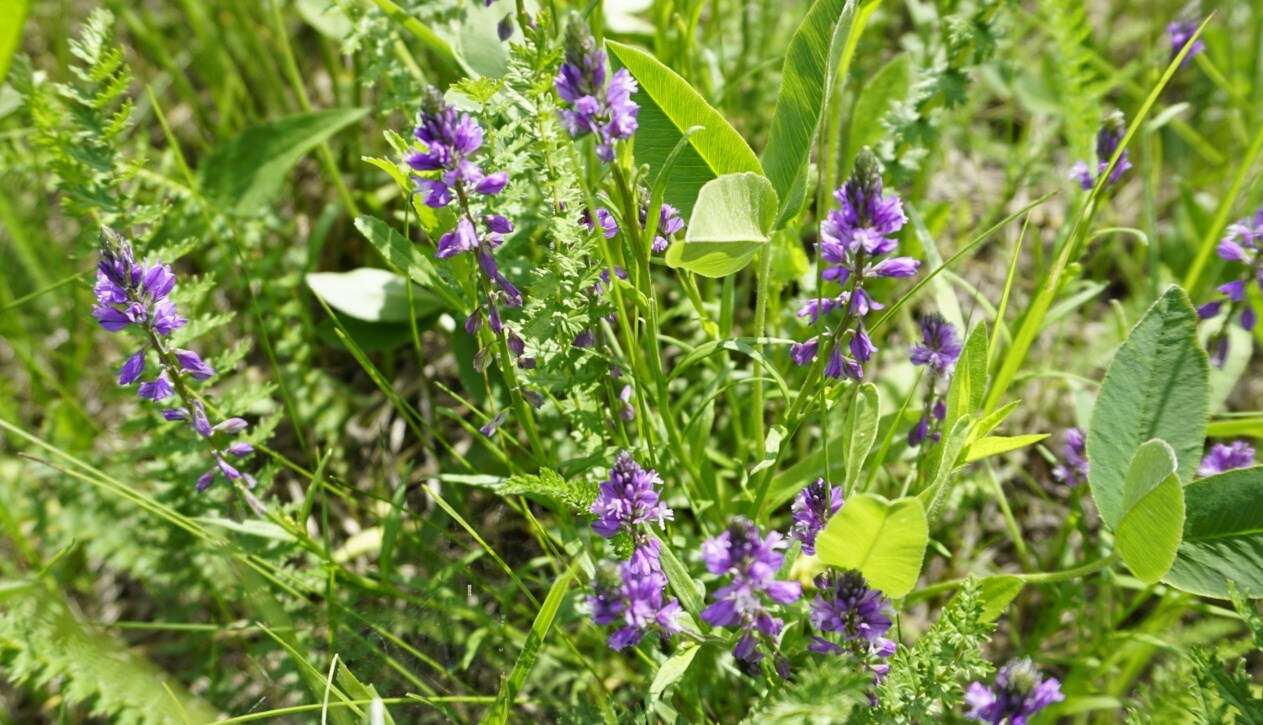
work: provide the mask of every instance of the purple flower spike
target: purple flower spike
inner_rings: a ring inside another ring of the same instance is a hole
[[[811,604],[810,619],[813,627],[821,632],[838,634],[844,643],[860,640],[866,643],[880,643],[883,649],[888,648],[883,636],[890,628],[893,621],[885,614],[889,604],[879,591],[869,588],[863,576],[857,571],[847,571],[839,575],[823,574],[816,578],[818,594]]]
[[[1225,472],[1229,470],[1253,466],[1255,462],[1255,449],[1244,440],[1238,440],[1228,444],[1215,444],[1202,460],[1198,470],[1198,475],[1205,477]]]
[[[1086,455],[1086,443],[1084,434],[1078,427],[1072,427],[1065,431],[1062,461],[1052,469],[1052,476],[1059,482],[1072,487],[1079,485],[1088,480],[1089,464]]]
[[[802,543],[802,551],[809,555],[815,555],[815,541],[818,534],[824,527],[828,519],[843,506],[843,493],[840,487],[830,485],[821,477],[798,492],[791,507],[793,522],[789,535]]]
[[[1064,699],[1058,679],[1052,678],[1043,678],[1028,658],[1009,663],[1001,668],[996,674],[994,686],[988,687],[979,682],[971,683],[964,697],[970,709],[964,714],[967,718],[992,725],[1026,725],[1031,717],[1048,706]]]
[[[637,548],[630,559],[620,566],[616,577],[605,574],[603,582],[598,583],[589,604],[594,623],[603,626],[621,623],[620,627],[611,634],[606,643],[613,650],[618,651],[637,644],[647,632],[656,630],[664,639],[680,630],[677,620],[680,610],[678,600],[665,598],[668,581],[659,564],[659,545],[655,539],[646,544]]]
[[[614,157],[614,141],[630,138],[637,128],[638,105],[630,99],[639,86],[626,69],[621,69],[608,78],[608,63],[605,51],[598,47],[595,39],[582,21],[574,19],[567,28],[565,57],[554,83],[557,93],[570,107],[561,111],[562,122],[571,136],[577,138],[591,134],[596,138],[598,158],[609,163]]]
[[[479,193],[485,195],[494,195],[498,194],[504,189],[508,182],[508,176],[506,172],[501,171],[484,177],[475,184],[475,190]]]
[[[600,485],[598,496],[589,510],[599,518],[593,525],[593,530],[604,538],[611,538],[623,530],[630,531],[636,527],[657,522],[659,526],[664,526],[665,521],[673,519],[673,512],[660,498],[657,488],[662,482],[655,471],[642,469],[629,453],[622,453],[617,458],[609,473],[609,478]]]
[[[781,604],[794,603],[801,595],[801,585],[795,581],[776,580],[776,576],[783,562],[784,537],[774,531],[763,537],[751,521],[739,517],[721,534],[702,543],[702,559],[711,574],[730,576],[729,583],[714,592],[715,601],[701,613],[702,620],[715,627],[737,628],[743,633],[732,653],[738,662],[748,667],[758,662],[762,656],[757,647],[758,639],[772,644],[783,628],[783,621],[773,616],[766,600]]]
[[[915,365],[924,365],[937,374],[944,374],[951,371],[960,355],[962,348],[961,341],[954,326],[938,314],[930,314],[923,317],[920,322],[922,341],[913,347],[910,354],[910,360]]]

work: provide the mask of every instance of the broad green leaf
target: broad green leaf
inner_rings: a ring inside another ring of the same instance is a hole
[[[859,570],[872,586],[892,598],[901,598],[913,589],[920,573],[928,540],[928,526],[924,509],[916,498],[906,498],[890,501],[876,494],[862,494],[849,497],[840,511],[832,517],[816,541],[817,557],[827,564],[843,569]]]
[[[703,127],[690,137],[687,146],[676,160],[664,194],[665,200],[677,208],[684,218],[690,217],[699,192],[707,182],[721,175],[745,172],[763,173],[757,157],[739,133],[686,81],[647,52],[639,48],[612,41],[606,41],[613,59],[628,69],[640,86],[633,99],[640,107],[634,150],[637,163],[648,164],[653,174],[663,166],[685,131],[695,126]]]
[[[21,42],[24,24],[29,8],[29,0],[4,0],[0,5],[0,83],[5,79],[12,58]]]
[[[851,492],[859,480],[864,462],[870,451],[878,433],[880,408],[880,398],[877,388],[871,383],[864,383],[859,388],[847,412],[845,433],[846,437],[844,491]]]
[[[708,182],[702,187],[688,224],[685,239],[672,245],[666,255],[666,263],[673,268],[683,268],[703,276],[720,277],[734,273],[745,267],[759,250],[768,243],[776,211],[777,197],[768,180],[760,175],[748,172],[721,176]]]
[[[783,206],[798,194],[792,193],[795,186],[806,173],[808,161],[822,115],[830,94],[836,67],[855,15],[856,0],[816,0],[790,40],[781,74],[781,84],[769,132],[767,148],[763,156],[762,165]],[[785,210],[784,219],[797,210]]]
[[[1184,494],[1176,470],[1178,465],[1174,452],[1166,442],[1154,439],[1140,446],[1130,464],[1124,484],[1123,499],[1123,514],[1116,532],[1116,546],[1124,562],[1136,577],[1148,585],[1159,581],[1172,566],[1180,543],[1185,514]]]
[[[1180,480],[1189,481],[1202,453],[1207,417],[1208,361],[1196,338],[1197,314],[1183,291],[1172,285],[1136,325],[1117,352],[1105,376],[1093,412],[1087,439],[1091,492],[1104,521],[1116,531],[1123,513],[1124,481],[1133,454],[1142,442],[1157,438],[1167,442],[1176,453]]]
[[[311,273],[305,276],[307,286],[331,307],[340,312],[358,319],[373,322],[396,322],[408,319],[409,309],[405,279],[387,270],[372,268],[360,268],[346,272],[333,272]],[[413,309],[418,317],[435,312],[441,308],[440,302],[432,293],[415,286],[413,294]]]
[[[201,190],[207,198],[223,209],[243,215],[261,211],[282,191],[287,173],[296,162],[312,149],[340,130],[362,118],[367,112],[366,107],[320,111],[293,115],[252,127],[217,148],[199,168]]]
[[[573,579],[574,569],[573,564],[554,581],[536,616],[522,649],[509,675],[503,681],[494,705],[485,716],[483,722],[503,724],[509,722],[511,707],[534,667],[558,611]]]
[[[650,686],[649,695],[652,701],[658,701],[667,689],[679,681],[685,674],[700,650],[700,646],[685,644],[674,654],[661,664]]]
[[[875,144],[886,133],[882,121],[895,103],[907,96],[911,78],[911,64],[909,56],[905,53],[893,58],[866,81],[860,91],[851,116],[848,149],[852,155],[863,147]]]
[[[971,442],[966,450],[964,462],[968,463],[1005,453],[1025,447],[1041,441],[1047,438],[1049,434],[1025,434],[1016,436],[987,436]]]
[[[1227,599],[1231,581],[1249,598],[1263,598],[1263,466],[1234,470],[1195,481],[1183,489],[1186,511],[1183,535],[1174,564],[1163,580],[1180,589],[1197,594]]]

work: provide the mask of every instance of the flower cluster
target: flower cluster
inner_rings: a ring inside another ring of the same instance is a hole
[[[801,542],[803,552],[809,555],[814,555],[816,537],[824,527],[828,519],[843,506],[843,493],[841,487],[831,486],[821,477],[798,492],[791,507],[791,511],[793,523],[790,530],[790,536]]]
[[[508,182],[508,174],[502,171],[488,174],[472,159],[483,143],[483,130],[474,118],[451,107],[436,88],[429,88],[424,98],[414,135],[426,148],[409,155],[406,160],[417,176],[416,185],[426,204],[434,209],[455,205],[457,220],[455,227],[441,236],[437,243],[436,257],[445,259],[468,252],[474,254],[485,284],[480,285],[481,299],[478,306],[466,319],[464,328],[469,335],[475,335],[485,317],[492,332],[498,336],[502,334],[519,367],[533,368],[536,360],[525,355],[525,342],[511,329],[505,329],[499,305],[511,308],[522,307],[522,293],[501,271],[493,252],[515,228],[512,222],[502,215],[490,213],[481,216],[481,234],[471,206],[471,193],[491,198],[503,191]]]
[[[660,207],[656,234],[651,245],[651,251],[656,254],[664,252],[683,230],[685,225],[684,221],[675,207],[665,202]],[[603,235],[607,239],[612,239],[619,231],[618,223],[609,210],[599,206],[596,211],[596,217]],[[593,229],[592,215],[586,210],[579,220],[582,225],[589,230]],[[648,221],[648,207],[642,204],[639,213],[640,222],[643,227]]]
[[[927,369],[928,379],[924,409],[921,417],[909,433],[908,440],[910,446],[918,446],[927,439],[937,443],[942,435],[939,427],[946,414],[946,407],[942,395],[942,387],[950,377],[962,349],[961,340],[954,326],[938,314],[928,314],[920,320],[922,341],[911,348],[910,359],[914,365],[923,366]]]
[[[590,134],[596,138],[598,157],[607,162],[614,160],[614,141],[628,138],[637,130],[638,105],[630,99],[637,89],[637,83],[626,69],[620,69],[610,77],[606,52],[600,48],[586,25],[577,18],[571,21],[567,29],[565,57],[554,82],[557,92],[569,107],[561,111],[562,122],[571,136],[577,138]]]
[[[1084,433],[1077,427],[1070,427],[1065,433],[1061,460],[1052,470],[1053,477],[1059,482],[1072,487],[1076,486],[1088,480],[1089,465],[1086,455],[1086,443]]]
[[[835,297],[811,299],[798,310],[798,317],[809,318],[813,324],[835,310],[843,310],[845,316],[836,333],[828,338],[822,334],[791,346],[791,357],[797,365],[804,365],[815,359],[822,343],[833,341],[824,373],[831,378],[848,377],[855,380],[863,379],[863,365],[876,351],[865,329],[864,319],[871,311],[882,309],[882,305],[869,294],[864,285],[866,279],[873,277],[903,278],[915,276],[921,262],[913,258],[889,256],[899,245],[893,236],[907,223],[899,196],[884,194],[877,158],[866,148],[857,158],[853,176],[833,194],[840,208],[831,211],[821,226],[819,252],[820,260],[828,265],[821,274],[823,279],[847,287]],[[844,355],[841,349],[842,336],[851,331],[849,344],[850,356]],[[854,330],[847,329],[854,321]]]
[[[651,246],[651,251],[656,254],[665,252],[673,240],[684,228],[685,224],[677,209],[672,205],[662,202],[658,217],[657,231]],[[640,221],[643,227],[647,222],[648,207],[642,206],[640,210]]]
[[[1028,658],[1009,663],[1000,668],[996,675],[993,687],[988,687],[979,682],[972,682],[964,696],[970,708],[966,714],[969,719],[994,725],[1025,725],[1034,715],[1048,706],[1065,698],[1060,689],[1060,682],[1054,678],[1043,678]]]
[[[783,562],[784,536],[774,531],[763,537],[754,523],[738,516],[722,534],[703,542],[702,558],[708,571],[716,575],[730,575],[729,583],[714,592],[715,601],[700,614],[704,621],[714,627],[738,628],[741,633],[732,653],[744,671],[752,675],[763,656],[760,641],[772,649],[783,628],[783,621],[773,616],[764,599],[781,604],[791,604],[801,596],[801,586],[798,582],[775,579]],[[778,670],[787,670],[786,662],[777,661]]]
[[[187,323],[170,297],[177,281],[170,267],[160,262],[148,265],[136,261],[130,243],[108,228],[102,231],[101,253],[94,289],[96,303],[91,314],[106,331],[117,332],[130,328],[140,331],[145,337],[145,344],[124,362],[117,377],[118,385],[130,386],[143,376],[148,352],[152,350],[158,360],[158,371],[154,378],[138,384],[138,396],[158,403],[178,396],[185,405],[163,409],[162,416],[169,421],[186,421],[207,443],[216,464],[197,479],[197,490],[209,488],[217,473],[231,481],[241,479],[252,487],[256,483],[250,474],[239,470],[229,462],[229,458],[244,458],[254,451],[247,442],[226,440],[248,427],[245,420],[233,417],[212,425],[201,401],[194,399],[186,387],[185,378],[201,381],[214,377],[215,370],[194,351],[166,346],[166,338]]]
[[[1177,19],[1168,24],[1166,29],[1171,45],[1171,58],[1176,57],[1192,39],[1198,27],[1197,23],[1186,19]],[[1193,57],[1202,52],[1205,48],[1204,42],[1200,38],[1193,42],[1181,64],[1186,65]]]
[[[1225,472],[1229,470],[1253,466],[1255,462],[1255,449],[1244,440],[1238,440],[1228,444],[1215,444],[1202,460],[1197,473],[1201,476],[1209,476]]]
[[[590,605],[594,622],[603,627],[621,620],[624,624],[609,637],[608,644],[614,651],[637,644],[646,632],[656,628],[664,638],[680,631],[675,619],[680,609],[677,600],[666,598],[667,580],[660,563],[660,543],[644,529],[656,522],[660,526],[673,518],[673,512],[661,499],[658,488],[662,481],[655,471],[643,469],[629,453],[621,453],[609,472],[609,478],[600,485],[598,495],[589,511],[598,517],[591,528],[607,540],[623,533],[630,535],[634,547],[631,557],[619,565],[616,572],[607,572],[597,584]]]
[[[1257,313],[1247,298],[1247,290],[1251,280],[1263,290],[1263,254],[1259,254],[1263,246],[1263,208],[1259,208],[1254,215],[1240,220],[1229,227],[1226,235],[1216,248],[1217,255],[1223,260],[1244,267],[1237,272],[1233,280],[1216,288],[1224,297],[1201,305],[1198,309],[1198,314],[1201,319],[1213,318],[1219,314],[1225,303],[1230,307],[1224,321],[1224,327],[1211,337],[1208,343],[1211,360],[1217,367],[1222,367],[1229,351],[1229,340],[1225,326],[1235,317],[1242,328],[1251,332],[1258,320]]]
[[[817,595],[810,606],[810,623],[821,634],[812,636],[809,649],[815,653],[836,655],[851,654],[865,662],[873,674],[874,684],[879,684],[890,669],[884,661],[896,652],[897,644],[884,636],[890,629],[892,622],[887,613],[889,602],[879,591],[869,588],[862,574],[856,571],[848,571],[838,574],[830,573],[822,574],[816,578]],[[831,640],[825,635],[834,635],[838,641]]]
[[[1097,164],[1095,174],[1085,161],[1077,161],[1069,176],[1079,184],[1083,190],[1091,190],[1099,177],[1109,166],[1110,160],[1116,151],[1125,134],[1126,124],[1123,114],[1117,109],[1105,116],[1096,137],[1096,150]],[[1132,168],[1128,153],[1124,149],[1107,181],[1112,184],[1120,180],[1124,173]]]

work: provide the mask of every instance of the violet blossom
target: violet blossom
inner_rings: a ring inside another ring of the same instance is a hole
[[[1228,227],[1227,232],[1216,248],[1217,256],[1231,264],[1234,271],[1233,279],[1217,288],[1223,297],[1203,304],[1198,309],[1198,316],[1202,319],[1208,319],[1218,316],[1226,303],[1228,311],[1219,330],[1212,334],[1208,342],[1211,363],[1222,368],[1229,350],[1229,340],[1226,327],[1234,317],[1245,331],[1252,331],[1259,317],[1247,295],[1251,281],[1263,291],[1263,254],[1259,254],[1263,246],[1263,208],[1259,208],[1253,216],[1242,219]]]
[[[1089,190],[1093,188],[1101,174],[1105,172],[1126,131],[1126,123],[1123,114],[1119,110],[1115,110],[1105,116],[1096,137],[1095,151],[1097,159],[1096,169],[1093,174],[1086,161],[1078,161],[1072,169],[1070,177],[1079,183],[1082,189]],[[1128,153],[1124,149],[1108,178],[1107,183],[1112,184],[1118,182],[1126,171],[1132,168]]]
[[[637,130],[638,105],[630,99],[639,86],[626,68],[621,69],[609,76],[608,57],[581,19],[573,18],[567,29],[564,61],[554,81],[555,88],[568,107],[561,111],[562,122],[570,135],[576,139],[590,134],[595,137],[598,158],[608,162],[614,159],[614,141],[628,138]]]
[[[938,442],[941,437],[940,426],[946,415],[946,406],[943,399],[944,389],[962,350],[961,340],[954,326],[938,314],[928,314],[920,320],[922,340],[911,349],[909,357],[913,365],[926,366],[928,379],[923,413],[908,435],[909,446],[917,447],[927,440]]]
[[[790,530],[790,536],[801,542],[803,552],[809,555],[815,555],[815,539],[832,515],[836,513],[843,505],[843,493],[841,487],[829,485],[825,478],[818,478],[812,483],[803,488],[796,496],[791,507],[793,523]]]
[[[1053,703],[1064,700],[1059,681],[1054,678],[1043,678],[1029,659],[1021,659],[1005,665],[997,672],[993,686],[988,687],[979,682],[972,682],[964,697],[970,709],[965,713],[967,718],[992,725],[1024,725],[1037,713]]]
[[[1073,487],[1087,481],[1089,472],[1089,465],[1086,454],[1086,441],[1083,433],[1078,427],[1071,427],[1065,431],[1061,461],[1052,469],[1052,474],[1055,480],[1066,485]]]
[[[1238,440],[1228,444],[1215,444],[1201,461],[1198,471],[1198,475],[1205,477],[1235,469],[1249,467],[1255,465],[1255,449],[1244,440]]]

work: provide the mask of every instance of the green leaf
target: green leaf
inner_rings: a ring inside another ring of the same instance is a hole
[[[985,577],[980,580],[979,594],[983,605],[981,617],[982,621],[987,622],[995,621],[1006,609],[1022,590],[1024,583],[1019,577],[1010,575],[994,575]]]
[[[0,82],[4,81],[13,56],[20,44],[22,36],[24,23],[29,9],[29,0],[7,0],[0,4]]]
[[[483,722],[498,723],[503,724],[509,721],[510,708],[535,665],[554,620],[574,576],[574,564],[554,581],[536,616],[522,649],[508,677],[503,681],[494,705],[486,715]]]
[[[669,543],[658,539],[661,543],[660,549],[663,571],[667,578],[672,590],[679,599],[681,604],[686,611],[695,617],[700,617],[705,598],[705,586],[690,574],[688,568],[678,559]]]
[[[1048,438],[1048,434],[1025,434],[1016,436],[988,436],[971,442],[966,450],[964,462],[969,463],[989,457],[999,455],[1028,446]]]
[[[465,17],[454,40],[455,52],[464,65],[481,76],[492,78],[500,78],[508,71],[508,45],[499,39],[497,25],[508,11],[504,7],[478,2],[464,5]]]
[[[1176,471],[1178,465],[1174,451],[1165,441],[1154,439],[1140,446],[1131,461],[1124,484],[1123,499],[1123,514],[1116,532],[1116,546],[1124,562],[1136,577],[1146,584],[1156,583],[1167,573],[1175,559],[1181,538],[1185,515],[1184,494]]]
[[[927,469],[932,474],[932,483],[916,495],[930,519],[936,518],[945,500],[956,470],[956,464],[965,448],[973,427],[972,418],[967,416],[955,422],[950,431],[944,433],[942,443],[932,448]]]
[[[905,53],[895,57],[868,79],[860,91],[851,116],[848,150],[853,153],[880,140],[886,131],[881,121],[896,102],[905,98],[908,94],[911,77],[911,64],[909,56]]]
[[[298,13],[304,20],[321,34],[330,39],[339,42],[346,38],[354,29],[354,23],[336,3],[329,0],[297,0],[295,7]]]
[[[683,240],[669,247],[665,258],[668,265],[674,268],[683,268],[703,276],[720,277],[734,273],[745,267],[759,250],[768,243],[776,212],[777,196],[768,180],[760,175],[748,172],[721,176],[706,183],[700,191]]]
[[[281,192],[289,169],[309,151],[343,128],[357,121],[369,111],[365,108],[351,108],[296,114],[249,128],[215,150],[199,168],[200,186],[207,198],[223,209],[243,215],[261,211]]]
[[[1124,511],[1123,502],[1126,474],[1133,454],[1142,442],[1157,438],[1169,443],[1178,459],[1179,478],[1189,481],[1202,453],[1207,417],[1208,361],[1196,338],[1197,314],[1183,291],[1172,285],[1136,325],[1117,352],[1105,376],[1092,415],[1087,441],[1091,492],[1104,521],[1116,531]]]
[[[790,199],[798,196],[790,192],[805,174],[815,135],[832,87],[834,73],[854,17],[856,4],[854,0],[816,0],[789,42],[781,75],[781,85],[771,123],[767,147],[761,164],[783,205],[788,206]],[[781,209],[783,219],[797,211]]]
[[[871,383],[864,383],[859,388],[847,413],[845,433],[846,438],[844,491],[851,492],[859,480],[864,463],[875,441],[879,428],[880,398],[876,386]]]
[[[613,59],[628,69],[640,86],[633,99],[640,107],[634,151],[637,164],[648,164],[654,174],[660,169],[686,130],[698,125],[703,128],[691,136],[675,164],[664,194],[666,201],[676,207],[684,218],[690,217],[700,189],[709,181],[721,175],[745,172],[763,173],[757,157],[740,134],[681,77],[642,49],[612,41],[606,41]]]
[[[700,646],[692,646],[685,644],[674,654],[661,664],[650,686],[649,694],[651,701],[660,700],[664,692],[683,677],[701,648]]]
[[[308,287],[331,307],[338,311],[355,318],[371,322],[396,322],[408,319],[409,308],[405,279],[387,270],[372,268],[359,268],[346,272],[333,272],[311,273],[304,277]],[[431,293],[417,286],[413,294],[413,308],[417,316],[421,317],[435,312],[441,308],[439,300]]]
[[[1183,489],[1186,509],[1183,535],[1174,564],[1163,580],[1180,589],[1197,594],[1227,599],[1231,581],[1249,598],[1263,598],[1263,466],[1232,470],[1193,482]]]
[[[391,267],[400,272],[405,272],[413,281],[441,297],[450,311],[463,312],[465,306],[461,299],[461,290],[446,280],[430,258],[383,220],[367,215],[356,217],[354,224],[364,237],[369,240]]]
[[[901,598],[914,588],[920,572],[928,539],[928,526],[924,509],[916,498],[902,498],[892,502],[876,494],[860,494],[847,499],[841,510],[832,517],[816,541],[817,557],[827,564],[843,569],[859,570],[871,585],[891,598]]]
[[[986,390],[988,377],[988,337],[985,325],[978,325],[972,330],[967,338],[950,383],[946,399],[947,414],[945,420],[945,427],[950,429],[957,420],[981,407]]]

